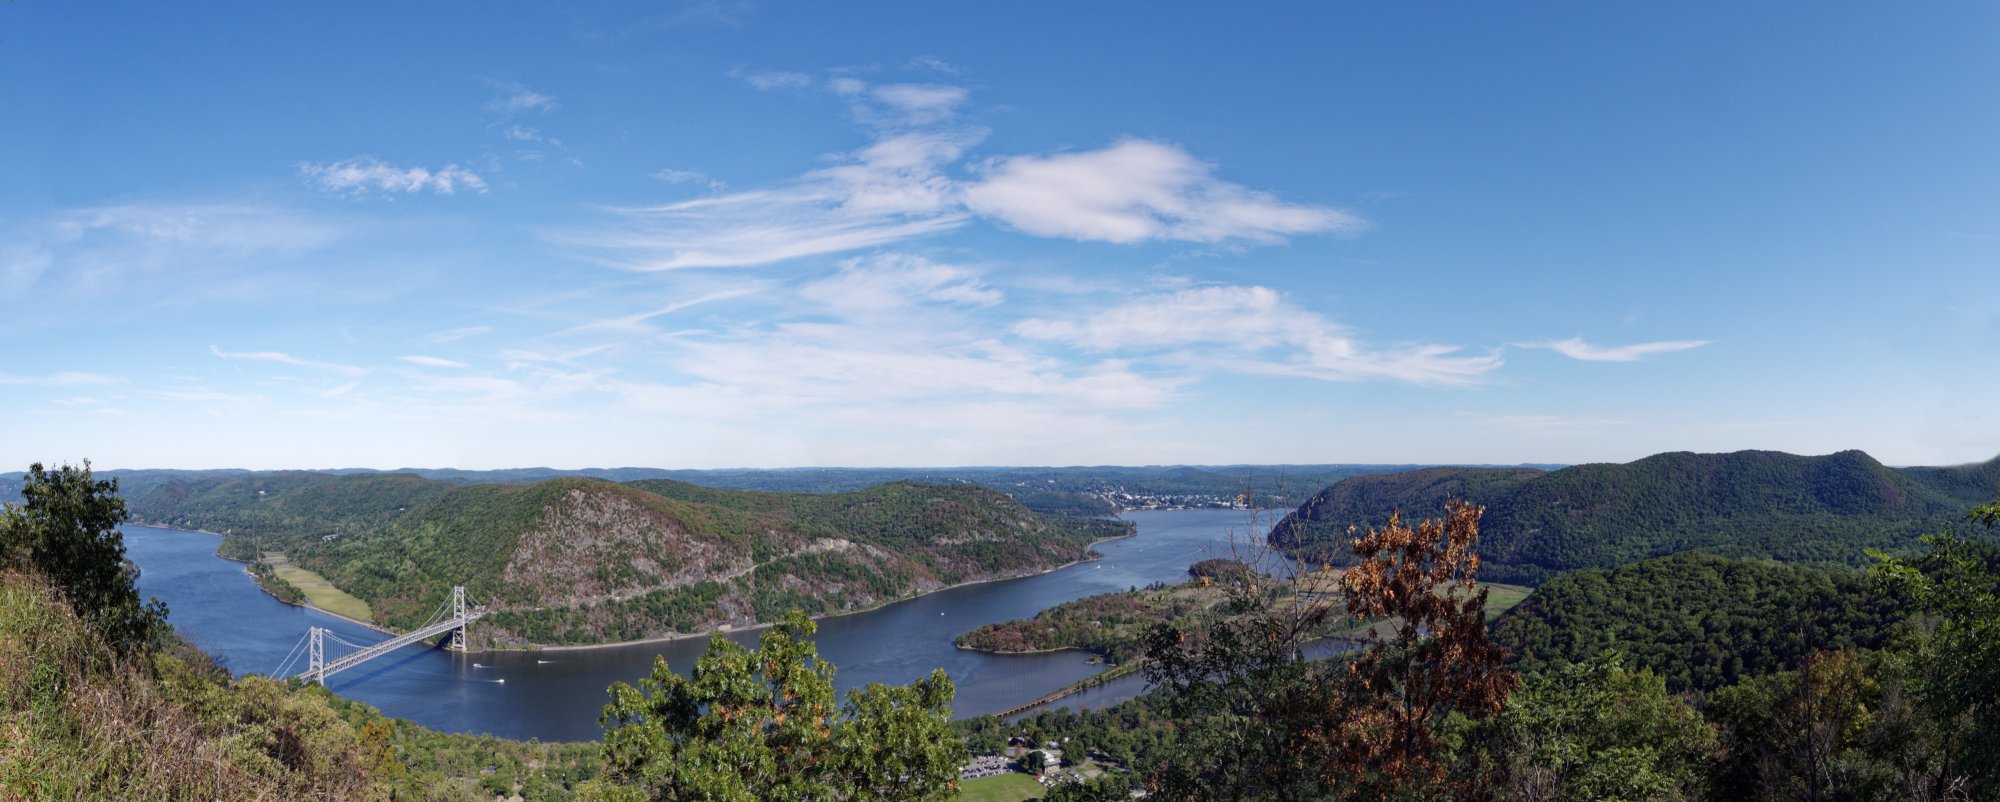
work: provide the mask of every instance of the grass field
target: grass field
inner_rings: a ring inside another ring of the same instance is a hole
[[[1019,802],[1030,799],[1041,799],[1046,793],[1046,789],[1028,775],[1019,773],[1011,773],[998,776],[983,778],[963,782],[957,799],[961,802]]]
[[[1483,611],[1486,618],[1490,621],[1522,601],[1533,592],[1533,588],[1521,586],[1491,583],[1478,583],[1489,592]],[[1377,620],[1371,624],[1351,628],[1337,635],[1353,639],[1365,639],[1371,629],[1384,637],[1389,637],[1395,630],[1395,620]]]
[[[1491,620],[1522,601],[1533,592],[1533,588],[1521,586],[1489,583],[1481,583],[1489,591],[1484,611],[1487,618]]]
[[[279,577],[297,587],[304,593],[311,604],[325,610],[364,621],[371,621],[371,612],[367,603],[340,590],[318,574],[292,565],[282,553],[264,552],[263,562],[270,565]]]

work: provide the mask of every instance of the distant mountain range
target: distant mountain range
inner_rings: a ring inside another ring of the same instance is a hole
[[[1815,458],[1762,450],[1720,454],[1666,453],[1623,464],[1585,464],[1549,471],[1526,468],[1434,468],[1348,478],[1326,488],[1278,523],[1268,535],[1271,545],[1305,558],[1339,564],[1349,562],[1349,527],[1380,526],[1397,509],[1409,519],[1438,515],[1447,497],[1465,498],[1487,507],[1481,535],[1482,579],[1535,585],[1567,570],[1610,567],[1692,550],[1724,556],[1828,565],[1864,565],[1865,549],[1910,547],[1917,535],[1950,525],[1970,507],[1992,499],[2000,488],[2000,459],[1956,467],[1889,468],[1863,452],[1851,450]]]
[[[1314,465],[1106,466],[1039,467],[719,469],[687,470],[629,467],[567,470],[541,467],[478,471],[444,469],[275,471],[146,469],[96,471],[101,478],[118,478],[127,497],[141,497],[162,483],[251,476],[404,474],[452,484],[527,484],[555,478],[596,478],[619,483],[664,478],[717,488],[808,493],[850,492],[901,480],[937,484],[970,483],[1004,492],[1037,511],[1086,515],[1109,514],[1122,506],[1171,505],[1235,502],[1242,496],[1262,507],[1294,507],[1321,488],[1347,477],[1409,470],[1420,465],[1322,464]],[[0,501],[18,499],[20,473],[0,473]]]

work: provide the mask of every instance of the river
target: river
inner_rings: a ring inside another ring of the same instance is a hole
[[[943,667],[957,686],[954,710],[960,716],[984,715],[1014,707],[1089,676],[1103,667],[1074,652],[1014,656],[992,655],[957,649],[954,637],[981,625],[1022,617],[1075,598],[1159,582],[1181,582],[1189,563],[1230,553],[1231,542],[1258,542],[1270,522],[1233,510],[1130,511],[1123,516],[1138,526],[1137,536],[1098,544],[1102,559],[1030,577],[957,587],[858,614],[822,619],[816,639],[819,654],[837,667],[836,684],[841,691],[872,682],[907,683]],[[602,735],[596,719],[612,682],[635,682],[647,673],[657,655],[684,674],[707,645],[705,637],[585,650],[456,654],[433,648],[408,647],[337,675],[329,682],[333,691],[441,731],[483,733],[518,739],[589,740]],[[388,636],[326,613],[282,604],[260,590],[238,564],[215,557],[216,535],[129,525],[124,528],[128,557],[141,568],[138,589],[167,603],[173,626],[235,674],[274,672],[311,626],[327,627],[354,643],[376,643]],[[1143,689],[1137,676],[1115,680],[1063,703],[1095,707],[1129,698]],[[731,639],[753,646],[758,632],[738,632]]]

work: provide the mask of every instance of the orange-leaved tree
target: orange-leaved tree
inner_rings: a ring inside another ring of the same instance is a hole
[[[1348,666],[1346,692],[1334,695],[1341,709],[1325,711],[1341,724],[1327,746],[1338,756],[1331,764],[1348,776],[1335,779],[1358,788],[1368,798],[1476,797],[1487,782],[1478,767],[1453,766],[1438,738],[1438,726],[1453,713],[1476,721],[1498,714],[1518,684],[1518,676],[1504,669],[1505,650],[1489,641],[1484,609],[1488,591],[1477,586],[1479,521],[1485,509],[1465,500],[1449,500],[1442,519],[1425,519],[1413,528],[1403,523],[1399,513],[1351,543],[1359,562],[1345,571],[1341,583],[1349,616],[1378,623],[1367,630],[1372,645]]]

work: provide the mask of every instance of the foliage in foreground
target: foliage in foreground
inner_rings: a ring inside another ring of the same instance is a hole
[[[80,617],[115,649],[129,653],[155,642],[165,634],[166,607],[157,601],[143,605],[133,584],[134,574],[124,559],[123,537],[117,528],[128,516],[116,480],[96,481],[87,462],[81,467],[63,465],[52,472],[35,463],[23,479],[23,505],[7,504],[0,511],[0,566],[36,572],[52,583]]]
[[[672,672],[662,659],[637,689],[622,682],[613,686],[602,720],[607,730],[603,752],[612,777],[624,787],[605,790],[604,799],[698,800],[832,800],[929,802],[953,799],[968,749],[949,727],[953,685],[941,669],[909,686],[872,685],[850,691],[844,705],[838,704],[832,683],[834,666],[818,658],[809,638],[817,627],[800,612],[766,632],[752,651],[717,635],[686,679]]]
[[[1480,507],[1455,500],[1446,507],[1446,517],[1408,527],[1398,516],[1352,543],[1360,562],[1341,577],[1345,609],[1338,612],[1325,602],[1245,609],[1224,618],[1162,626],[1149,635],[1147,676],[1160,689],[1177,727],[1173,757],[1160,762],[1153,786],[1164,798],[1176,800],[1259,799],[1283,800],[1433,798],[1463,795],[1492,783],[1492,766],[1453,761],[1442,740],[1453,725],[1490,719],[1499,713],[1519,680],[1502,666],[1504,653],[1488,641],[1484,611],[1486,592],[1477,586]],[[1384,621],[1368,631],[1373,643],[1354,660],[1306,660],[1307,643],[1339,613],[1357,621]],[[1253,583],[1238,593],[1241,606],[1262,604]]]

